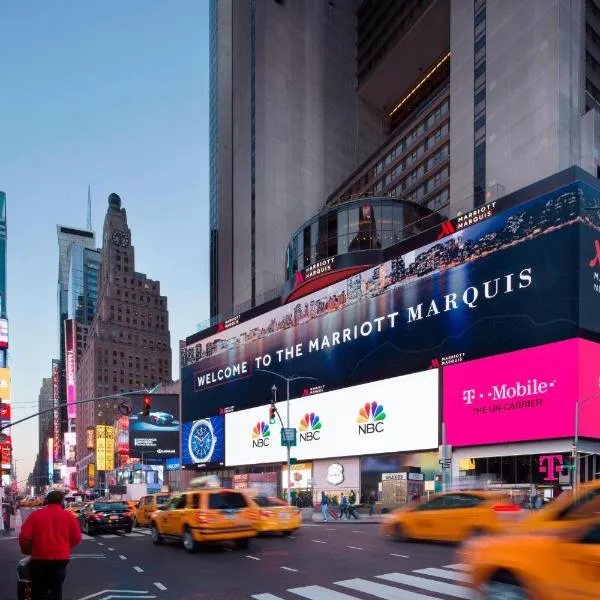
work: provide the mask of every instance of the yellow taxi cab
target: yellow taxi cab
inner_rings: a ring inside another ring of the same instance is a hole
[[[548,503],[541,509],[530,513],[518,526],[520,532],[558,531],[571,528],[575,522],[580,525],[586,522],[594,523],[600,516],[600,479],[590,483],[577,486],[576,490],[567,491]]]
[[[462,490],[439,494],[426,501],[402,508],[387,515],[382,525],[382,533],[393,536],[399,541],[424,540],[451,542],[460,542],[472,536],[501,532],[520,510],[519,506],[515,505],[508,494],[500,492]]]
[[[149,526],[151,515],[159,508],[168,502],[171,496],[167,493],[157,493],[144,496],[140,499],[132,509],[134,517],[134,526]]]
[[[290,535],[301,527],[302,520],[300,510],[277,498],[269,497],[262,495],[258,495],[252,498],[252,499],[259,509],[258,531],[262,533],[271,532],[279,532],[285,535]]]
[[[187,552],[194,552],[200,543],[210,543],[233,541],[236,547],[240,549],[247,548],[251,539],[256,536],[258,527],[258,510],[256,505],[243,494],[237,491],[222,488],[210,478],[208,482],[197,482],[193,480],[188,491],[172,496],[169,502],[161,506],[151,517],[151,537],[154,544],[159,545],[166,539],[181,540]],[[208,478],[198,478],[203,480]]]
[[[474,591],[474,597],[483,600],[589,600],[600,598],[600,519],[593,523],[580,524],[561,531],[492,536],[486,539],[472,540],[465,545],[458,555],[468,584]]]
[[[87,504],[88,503],[80,502],[72,502],[67,506],[67,510],[72,513],[76,516],[84,509]]]

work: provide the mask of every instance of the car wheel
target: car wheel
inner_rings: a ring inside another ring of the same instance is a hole
[[[395,526],[394,531],[394,537],[396,541],[401,542],[407,542],[408,540],[404,526],[400,524],[399,524]]]
[[[156,524],[152,523],[151,526],[151,537],[152,541],[155,545],[159,545],[163,543],[163,539],[159,532],[157,527]]]
[[[244,538],[236,540],[235,541],[235,547],[240,550],[244,550],[248,548],[250,545],[250,538]]]
[[[282,534],[287,537],[291,536],[293,532],[291,531],[293,530],[286,530],[282,531]]]
[[[528,600],[528,595],[526,591],[512,574],[508,573],[498,573],[491,578],[483,587],[482,592],[482,600]]]
[[[193,537],[191,530],[187,526],[183,533],[182,539],[183,545],[185,550],[191,553],[195,552],[197,548],[197,544]]]
[[[125,533],[132,533],[132,527],[129,527],[125,529]]]
[[[85,524],[85,534],[90,536],[93,534],[93,530],[90,527],[89,523],[87,521]]]

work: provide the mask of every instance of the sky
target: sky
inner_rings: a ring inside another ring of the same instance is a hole
[[[95,3],[78,0],[22,0],[0,3],[0,187],[7,195],[8,246],[7,308],[10,325],[9,364],[11,368],[13,421],[35,413],[42,379],[51,375],[51,359],[58,356],[57,290],[58,258],[56,224],[86,228],[87,188],[91,184],[93,227],[100,242],[108,194],[118,192],[126,209],[135,249],[136,270],[161,281],[161,292],[168,297],[174,378],[179,378],[178,340],[192,334],[208,314],[208,0],[104,0]],[[34,464],[38,446],[38,422],[36,418],[11,428],[18,480],[26,479]]]

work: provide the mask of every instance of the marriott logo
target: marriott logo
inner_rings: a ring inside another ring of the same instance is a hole
[[[493,385],[486,391],[480,391],[472,388],[463,390],[462,395],[462,399],[465,405],[472,405],[475,400],[485,400],[498,401],[517,398],[526,398],[532,396],[538,396],[546,394],[552,388],[556,386],[556,380],[549,381],[545,381],[534,378],[523,381],[518,380],[510,384],[505,383],[497,385]]]

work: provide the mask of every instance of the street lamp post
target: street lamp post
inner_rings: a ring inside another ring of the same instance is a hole
[[[286,418],[287,424],[288,431],[290,427],[290,382],[298,380],[310,380],[317,381],[315,377],[302,376],[286,377],[276,372],[265,369],[259,369],[258,372],[268,373],[286,381],[286,410],[287,416]],[[287,451],[287,467],[288,483],[287,496],[288,504],[291,504],[291,449],[288,439],[286,443]],[[276,403],[277,388],[274,384],[271,389],[274,395],[274,400]],[[281,417],[279,415],[279,417],[281,422]]]
[[[575,405],[575,427],[573,447],[572,454],[573,452],[573,494],[577,497],[577,485],[579,482],[579,459],[578,454],[579,432],[579,418],[580,406],[590,400],[596,399],[600,396],[597,394],[595,395],[589,396],[582,399],[577,399]]]

